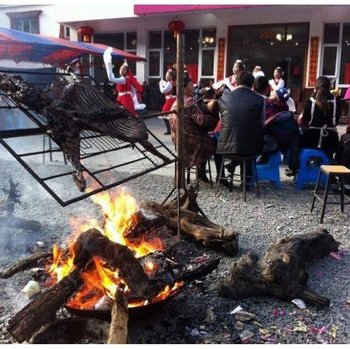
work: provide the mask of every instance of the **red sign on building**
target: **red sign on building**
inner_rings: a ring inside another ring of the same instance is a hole
[[[217,81],[223,80],[224,78],[224,71],[225,53],[225,38],[219,38],[218,41],[218,50],[217,69]]]
[[[319,37],[311,37],[310,46],[309,70],[309,72],[308,86],[314,86],[317,78],[317,68],[319,45]]]

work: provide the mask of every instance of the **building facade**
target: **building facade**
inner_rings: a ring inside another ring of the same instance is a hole
[[[29,6],[0,6],[0,26],[77,40],[79,28],[86,24],[94,29],[94,42],[104,43],[120,49],[132,52],[147,59],[146,63],[132,63],[131,68],[136,74],[139,81],[148,81],[149,85],[158,82],[168,68],[176,62],[176,40],[167,25],[176,17],[185,24],[185,65],[194,82],[202,81],[206,85],[231,74],[233,61],[240,58],[250,71],[257,65],[261,66],[267,77],[271,78],[275,67],[280,66],[284,72],[284,77],[288,87],[301,90],[312,88],[318,75],[325,75],[332,79],[337,87],[345,89],[350,83],[350,5],[190,5],[141,5],[109,3],[107,7],[95,3],[88,6],[70,4],[69,12],[64,4]],[[96,59],[90,70],[100,82],[105,78],[101,57]]]

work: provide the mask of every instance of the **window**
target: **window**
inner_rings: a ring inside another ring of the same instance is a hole
[[[340,24],[338,23],[331,23],[329,24],[325,24],[324,29],[324,43],[327,44],[338,44],[339,42]]]
[[[104,44],[112,47],[118,49],[129,52],[136,55],[137,45],[137,32],[128,32],[126,33],[117,33],[99,34],[95,34],[94,38],[94,42]],[[99,82],[103,82],[106,78],[106,74],[105,70],[103,66],[103,58],[100,56],[94,56],[94,71],[95,79]],[[116,76],[119,76],[119,67],[123,64],[123,60],[117,60],[113,59],[114,67],[113,71]],[[134,75],[137,75],[136,66],[136,61],[127,61],[130,69]]]
[[[149,76],[155,77],[159,77],[160,79],[160,51],[150,51],[149,54]]]
[[[325,75],[336,80],[336,85],[344,85],[348,86],[350,83],[350,23],[326,23],[324,26],[324,37],[322,51],[321,74]]]
[[[70,39],[70,27],[66,26],[65,27],[65,38]]]
[[[214,60],[214,50],[206,50],[202,52],[202,64],[201,75],[204,76],[213,76]]]
[[[323,53],[323,62],[322,75],[334,77],[336,74],[336,67],[337,51],[337,47],[335,46],[324,46]]]
[[[10,19],[10,25],[11,29],[13,29],[25,32],[38,34],[40,33],[39,26],[39,17],[42,11],[27,11],[23,12],[17,12],[7,13],[7,15]]]
[[[212,82],[214,79],[214,66],[215,60],[216,38],[216,28],[206,28],[201,31],[200,43],[202,60],[201,61],[201,81],[204,83],[205,87],[211,79]]]
[[[194,83],[196,83],[203,77],[207,80],[214,80],[214,71],[216,40],[216,28],[207,28],[205,29],[193,29],[185,30],[184,34],[185,40],[185,64],[187,72],[189,73]],[[176,39],[172,33],[168,31],[150,31],[148,36],[149,46],[148,54],[149,70],[148,74],[149,82],[164,77],[166,70],[173,67],[176,62]]]
[[[129,32],[131,33],[126,33],[126,50],[135,52],[136,54],[137,42],[137,33],[135,32]]]
[[[237,59],[241,59],[248,70],[252,71],[256,65],[261,66],[263,71],[268,79],[273,78],[273,72],[275,67],[280,66],[283,71],[283,77],[288,88],[299,88],[303,86],[306,57],[309,35],[309,23],[291,23],[288,24],[233,26],[229,27],[227,58],[226,74],[231,76],[233,63]]]
[[[163,70],[163,76],[165,75],[165,71],[168,69],[173,67],[176,63],[176,37],[175,39],[173,33],[167,31],[165,32],[164,33],[164,51],[163,49],[164,56],[164,60],[163,67],[162,72]]]
[[[350,84],[350,23],[344,23],[343,26],[342,40],[341,53],[340,71],[339,78],[339,84]]]

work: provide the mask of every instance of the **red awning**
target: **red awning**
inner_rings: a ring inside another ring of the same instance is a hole
[[[23,61],[40,62],[55,65],[60,65],[80,56],[84,54],[98,55],[102,55],[107,46],[102,44],[91,44],[66,40],[48,36],[36,34],[32,34],[0,27],[0,59],[11,59],[17,62]],[[112,54],[113,58],[118,59],[125,59],[139,61],[146,61],[143,58],[118,49],[113,49]]]
[[[235,9],[251,7],[257,6],[259,5],[134,5],[134,15],[148,15],[164,13],[176,13],[196,11],[203,11],[220,10]]]

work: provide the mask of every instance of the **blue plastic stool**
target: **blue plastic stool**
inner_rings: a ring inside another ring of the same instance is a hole
[[[257,173],[259,182],[262,181],[269,181],[274,183],[277,188],[280,188],[280,170],[281,156],[280,152],[277,152],[270,155],[267,163],[265,164],[257,164]]]
[[[317,181],[320,170],[320,165],[329,165],[330,162],[328,156],[321,150],[315,149],[311,149],[303,148],[299,156],[300,166],[299,164],[299,169],[297,173],[296,182],[296,186],[298,190],[302,189],[304,185],[308,183],[315,184]],[[323,175],[319,181],[326,184],[326,177],[327,176]]]

